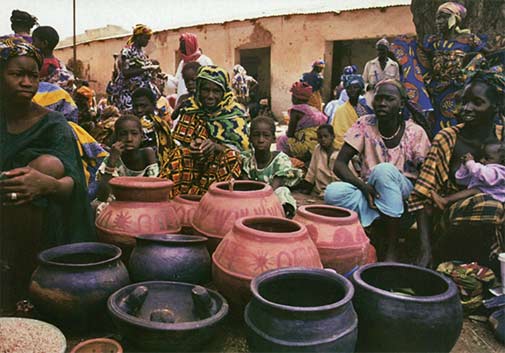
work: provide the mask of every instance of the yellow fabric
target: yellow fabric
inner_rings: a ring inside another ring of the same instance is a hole
[[[308,153],[311,154],[318,143],[317,140],[317,132],[318,126],[314,127],[311,127],[299,130],[295,132],[295,138],[288,138],[289,149],[293,157],[304,159]]]
[[[58,90],[46,92],[37,92],[32,101],[44,107],[54,104],[62,100],[64,100],[73,106],[76,106],[72,98],[68,92],[62,89]]]
[[[348,101],[336,110],[333,117],[332,124],[335,133],[334,146],[335,149],[340,150],[344,142],[344,136],[348,129],[356,122],[359,117],[351,103]]]
[[[322,111],[323,107],[323,103],[320,91],[316,91],[318,92],[313,93],[310,98],[307,104],[311,106],[312,106],[320,111]]]

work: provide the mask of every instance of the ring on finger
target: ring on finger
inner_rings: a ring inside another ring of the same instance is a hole
[[[14,192],[10,194],[10,198],[12,201],[16,201],[18,198],[18,194]]]

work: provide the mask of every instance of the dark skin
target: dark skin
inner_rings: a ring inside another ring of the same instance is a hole
[[[288,128],[285,134],[289,137],[294,137],[294,136],[299,120],[303,117],[303,113],[296,110],[291,110],[290,113],[290,118]],[[292,102],[294,105],[303,104],[307,104],[309,100],[303,100],[292,95]]]
[[[126,120],[115,130],[116,142],[112,145],[107,163],[107,167],[114,168],[117,162],[121,159],[128,169],[135,170],[142,170],[151,164],[156,163],[156,156],[154,151],[151,147],[143,148],[139,148],[142,141],[142,132],[139,123],[131,120]],[[98,188],[97,199],[103,202],[107,201],[111,191],[109,185],[109,181],[114,177],[110,174],[103,174]]]
[[[183,70],[182,74],[188,93],[180,96],[177,102],[177,104],[172,115],[172,119],[175,120],[179,116],[180,110],[187,102],[190,97],[194,96],[196,89],[196,83],[197,71],[192,69]]]
[[[377,90],[373,103],[373,107],[378,121],[378,126],[380,134],[387,137],[393,136],[400,126],[400,130],[396,137],[390,140],[383,140],[386,147],[391,149],[399,145],[405,129],[405,125],[399,114],[402,110],[405,103],[398,89],[394,85],[386,84],[380,86]],[[350,170],[348,166],[353,157],[359,152],[345,142],[337,157],[334,168],[334,172],[342,181],[347,182],[357,187],[365,196],[371,209],[377,209],[373,201],[381,197],[372,185],[365,182],[359,178]],[[396,245],[400,229],[399,218],[393,218],[381,213],[381,217],[385,223],[388,236],[387,245],[386,261],[394,261],[396,258]]]
[[[350,102],[352,106],[356,107],[358,103],[360,94],[362,94],[362,90],[359,84],[350,84],[346,89],[347,92],[349,97],[349,102]]]
[[[157,70],[157,67],[147,68],[143,68],[133,67],[127,68],[125,60],[121,60],[121,70],[123,74],[126,79],[133,77],[142,75],[144,72],[152,70]],[[142,48],[148,45],[150,38],[150,36],[146,34],[142,34],[135,37],[133,44],[138,49]]]
[[[379,45],[377,49],[377,53],[380,65],[383,71],[385,69],[388,58],[388,49],[387,47],[383,45]]]
[[[3,109],[5,122],[9,134],[19,134],[29,129],[38,122],[47,114],[48,110],[32,102],[33,97],[37,91],[39,82],[39,69],[35,60],[27,56],[10,58],[7,63],[0,68],[0,98]],[[63,176],[61,172],[62,163],[56,157],[43,155],[41,160],[35,160],[25,167],[17,168],[3,172],[4,179],[0,180],[0,196],[4,205],[19,205],[28,204],[37,197],[45,196],[64,199],[70,196],[73,190],[74,182],[71,177]],[[12,193],[16,193],[16,200],[12,200]]]
[[[496,96],[492,92],[493,88],[487,84],[482,82],[472,82],[464,87],[462,98],[462,104],[461,121],[465,123],[458,137],[454,148],[449,167],[449,177],[454,180],[455,173],[459,166],[463,157],[469,153],[476,159],[479,160],[484,156],[480,147],[483,143],[487,144],[498,143],[498,139],[496,135],[494,119],[499,110]],[[421,241],[420,256],[417,263],[421,266],[427,266],[431,264],[432,260],[431,244],[430,243],[432,228],[431,209],[427,207],[417,212],[417,219],[418,229]]]

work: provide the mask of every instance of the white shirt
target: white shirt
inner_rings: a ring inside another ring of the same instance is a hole
[[[366,85],[372,84],[375,85],[376,83],[385,79],[395,79],[400,80],[399,64],[387,57],[386,65],[384,70],[382,70],[378,56],[376,58],[372,60],[367,62],[364,69],[363,76]]]

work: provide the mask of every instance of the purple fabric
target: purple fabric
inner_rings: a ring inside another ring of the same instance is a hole
[[[311,127],[319,126],[327,123],[328,118],[325,114],[313,107],[307,104],[296,104],[298,105],[293,105],[289,112],[292,110],[298,111],[304,114],[304,115],[299,121],[296,127],[296,131]]]
[[[457,182],[462,185],[467,185],[468,188],[476,188],[485,193],[488,194],[496,200],[500,202],[505,202],[505,166],[498,164],[492,164],[484,165],[471,160],[469,160],[458,169],[455,175]]]

